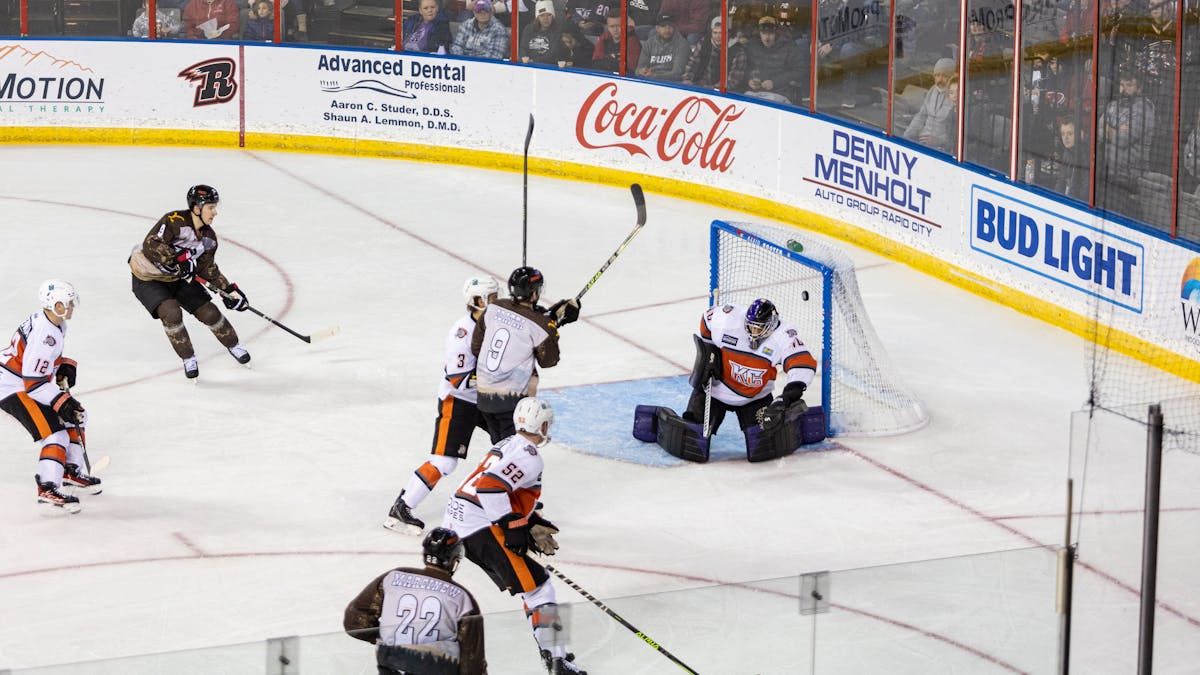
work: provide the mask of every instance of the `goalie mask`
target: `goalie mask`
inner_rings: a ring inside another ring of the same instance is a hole
[[[467,279],[463,288],[463,296],[467,305],[471,310],[478,311],[484,310],[489,302],[492,295],[499,295],[499,284],[494,278],[487,276],[474,276]]]
[[[66,316],[74,306],[78,305],[79,299],[78,294],[73,285],[68,282],[56,279],[51,279],[43,282],[39,288],[38,299],[41,307],[61,318]],[[62,303],[64,310],[62,314],[56,310],[57,303]]]
[[[439,568],[453,575],[464,553],[464,548],[460,538],[454,531],[439,526],[430,531],[423,541],[424,560],[427,565]]]
[[[776,308],[770,300],[760,298],[751,303],[746,313],[745,328],[751,339],[751,347],[755,349],[774,332],[780,322]]]
[[[535,397],[527,397],[518,402],[513,414],[515,430],[542,436],[542,441],[538,444],[539,448],[550,440],[550,428],[554,420],[554,412],[548,403]]]

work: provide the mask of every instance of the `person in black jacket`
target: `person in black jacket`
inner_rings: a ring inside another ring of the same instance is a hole
[[[562,53],[561,38],[562,27],[556,17],[553,0],[537,0],[535,11],[535,19],[520,32],[520,56],[523,63],[536,63],[556,66]]]

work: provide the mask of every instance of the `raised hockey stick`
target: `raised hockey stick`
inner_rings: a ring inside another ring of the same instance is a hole
[[[524,143],[523,162],[523,206],[522,229],[522,266],[527,266],[528,196],[528,171],[529,151],[532,134],[534,130],[534,118],[531,112],[529,116],[527,131]]]
[[[335,326],[317,332],[309,335],[305,335],[298,332],[285,325],[272,317],[258,310],[252,306],[247,305],[246,309],[261,317],[270,323],[299,339],[307,343],[327,338],[335,334],[339,331],[339,327]],[[221,289],[201,277],[195,278],[210,290],[224,298],[231,297]]]
[[[686,671],[694,675],[698,675],[698,673],[672,654],[659,644],[627,621],[562,573],[552,565],[546,564],[544,567],[585,598],[649,645]]]
[[[630,188],[637,212],[637,224],[630,233],[575,297],[576,301],[580,300],[585,293],[594,285],[607,269],[628,246],[632,240],[641,230],[645,224],[647,218],[644,194],[640,184],[633,183]]]

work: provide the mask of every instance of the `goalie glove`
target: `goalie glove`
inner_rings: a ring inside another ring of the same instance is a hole
[[[763,431],[773,431],[784,423],[788,408],[798,407],[798,412],[803,413],[808,409],[802,397],[806,387],[803,383],[795,382],[787,385],[779,398],[757,411],[756,416]]]
[[[539,553],[546,556],[554,556],[559,546],[553,535],[559,532],[558,528],[535,511],[529,518],[530,526],[530,534],[533,548]]]
[[[549,308],[548,313],[558,326],[560,327],[578,320],[581,308],[581,302],[574,298],[570,298],[561,300],[555,303]]]

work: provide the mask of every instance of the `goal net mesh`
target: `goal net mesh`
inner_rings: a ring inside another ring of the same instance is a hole
[[[760,296],[771,300],[779,310],[781,320],[795,325],[819,363],[818,372],[805,397],[812,405],[817,391],[825,411],[830,435],[895,435],[923,427],[929,418],[920,401],[904,386],[868,318],[858,288],[853,263],[845,253],[831,245],[792,229],[753,223],[714,221],[710,232],[710,301],[714,304],[747,305]]]

